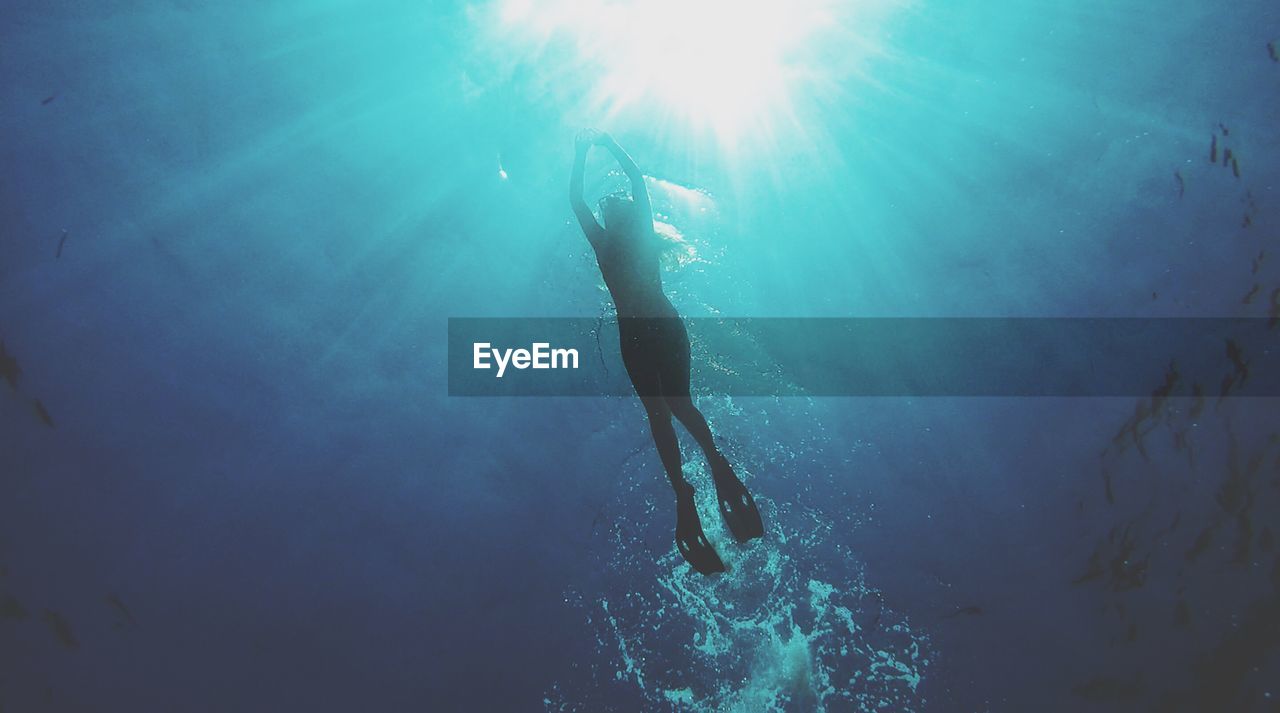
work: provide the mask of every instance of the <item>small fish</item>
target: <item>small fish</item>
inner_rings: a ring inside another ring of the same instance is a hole
[[[1265,257],[1265,251],[1263,250],[1256,256],[1252,262],[1251,273],[1256,275],[1260,268],[1263,261]]]
[[[77,649],[80,645],[73,633],[67,620],[60,614],[51,610],[45,609],[41,618],[50,628],[54,634],[65,647],[72,649]]]
[[[1229,128],[1224,124],[1220,122],[1218,126],[1222,132],[1223,137],[1229,136]]]
[[[1151,299],[1153,300],[1157,300],[1158,298],[1158,292],[1154,291],[1151,294]]]
[[[49,428],[56,428],[56,427],[49,413],[39,399],[33,399],[32,405],[38,418]]]
[[[1211,136],[1211,144],[1209,157],[1210,163],[1216,164],[1218,159],[1218,148],[1217,135],[1216,133]]]
[[[1252,217],[1247,213],[1243,215],[1241,227],[1245,229],[1249,228],[1252,224]]]
[[[1251,289],[1246,294],[1242,300],[1242,304],[1251,304],[1257,294],[1260,290],[1260,286],[1258,283],[1254,283]]]
[[[1178,198],[1183,198],[1185,191],[1185,181],[1179,169],[1174,171],[1173,175],[1176,183]]]
[[[980,606],[974,605],[970,605],[966,606],[963,606],[948,614],[942,616],[943,619],[955,618],[961,616],[975,616],[983,614],[983,610]]]
[[[1266,46],[1270,59],[1275,62],[1280,62],[1280,51],[1277,50],[1277,44],[1275,40],[1268,42]]]
[[[1204,392],[1203,387],[1197,382],[1192,385],[1192,394],[1195,399],[1187,417],[1193,421],[1199,417],[1205,405]]]
[[[1236,383],[1236,374],[1225,374],[1220,385],[1218,404],[1220,406],[1223,399],[1225,399],[1231,392]]]
[[[1240,178],[1241,174],[1237,158],[1234,155],[1231,159],[1231,165],[1233,174],[1235,178]]]
[[[1184,558],[1189,561],[1193,561],[1203,553],[1211,544],[1214,533],[1214,528],[1211,524],[1200,533],[1190,549],[1185,553]]]
[[[135,619],[128,608],[116,594],[109,594],[105,596],[105,601],[121,614],[125,623],[130,627],[136,627],[137,623]]]
[[[1095,580],[1101,578],[1105,573],[1101,560],[1103,546],[1100,544],[1091,555],[1087,567],[1085,571],[1071,581],[1072,586]]]
[[[41,102],[42,105],[47,105],[54,101],[58,95],[54,94],[43,99]]]
[[[18,600],[10,594],[5,594],[0,600],[0,618],[19,619],[27,619],[28,613]]]
[[[1186,452],[1187,458],[1190,465],[1195,468],[1195,450],[1194,445],[1188,436],[1186,430],[1180,430],[1175,433],[1175,450]],[[1175,528],[1177,523],[1175,519]]]
[[[1142,560],[1134,561],[1129,554],[1133,548],[1131,543],[1126,543],[1120,554],[1113,558],[1110,564],[1110,585],[1113,591],[1120,592],[1140,588],[1144,586],[1150,555],[1145,556]]]
[[[1165,381],[1161,386],[1152,391],[1152,401],[1151,410],[1153,414],[1159,411],[1160,407],[1165,399],[1169,396],[1177,385],[1180,378],[1180,374],[1175,361],[1171,361],[1166,370]]]
[[[1241,376],[1240,383],[1242,384],[1247,380],[1249,375],[1248,362],[1244,360],[1242,350],[1237,343],[1230,339],[1225,339],[1226,351],[1226,355],[1231,362],[1237,373]]]
[[[22,372],[17,360],[8,353],[3,340],[0,340],[0,374],[8,383],[11,389],[16,390],[16,384]]]
[[[69,234],[69,232],[67,229],[63,229],[56,249],[55,258],[60,258],[63,250],[63,248]]]
[[[1223,161],[1222,165],[1225,167],[1230,163],[1233,158],[1233,153],[1230,148],[1226,148],[1223,153]]]

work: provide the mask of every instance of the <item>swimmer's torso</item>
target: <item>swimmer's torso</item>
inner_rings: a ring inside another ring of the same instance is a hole
[[[607,287],[614,300],[619,317],[675,317],[678,313],[663,292],[659,260],[662,247],[660,239],[651,232],[644,236],[606,232],[605,237],[595,249],[598,264]]]

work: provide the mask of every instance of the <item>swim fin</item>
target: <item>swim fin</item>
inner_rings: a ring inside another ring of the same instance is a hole
[[[712,474],[716,489],[719,510],[726,524],[735,538],[741,543],[763,535],[764,530],[761,515],[750,493],[734,473],[727,460],[721,457],[712,461]]]
[[[677,518],[676,541],[678,550],[684,559],[699,573],[709,575],[725,571],[724,564],[704,534],[693,497],[694,489],[686,484],[684,491],[677,494]]]

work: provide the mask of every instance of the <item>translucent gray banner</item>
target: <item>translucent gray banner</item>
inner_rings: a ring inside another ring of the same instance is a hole
[[[692,318],[682,320],[691,341],[692,393],[746,396],[1135,396],[1280,396],[1279,320],[1262,318],[1206,319],[1010,318]],[[617,321],[591,318],[450,318],[448,326],[448,380],[450,396],[602,396],[635,394],[621,360]]]

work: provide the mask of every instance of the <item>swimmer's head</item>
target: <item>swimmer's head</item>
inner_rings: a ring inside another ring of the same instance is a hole
[[[635,223],[636,206],[633,200],[621,194],[614,194],[603,197],[599,203],[602,218],[606,229],[618,229],[628,227]]]

